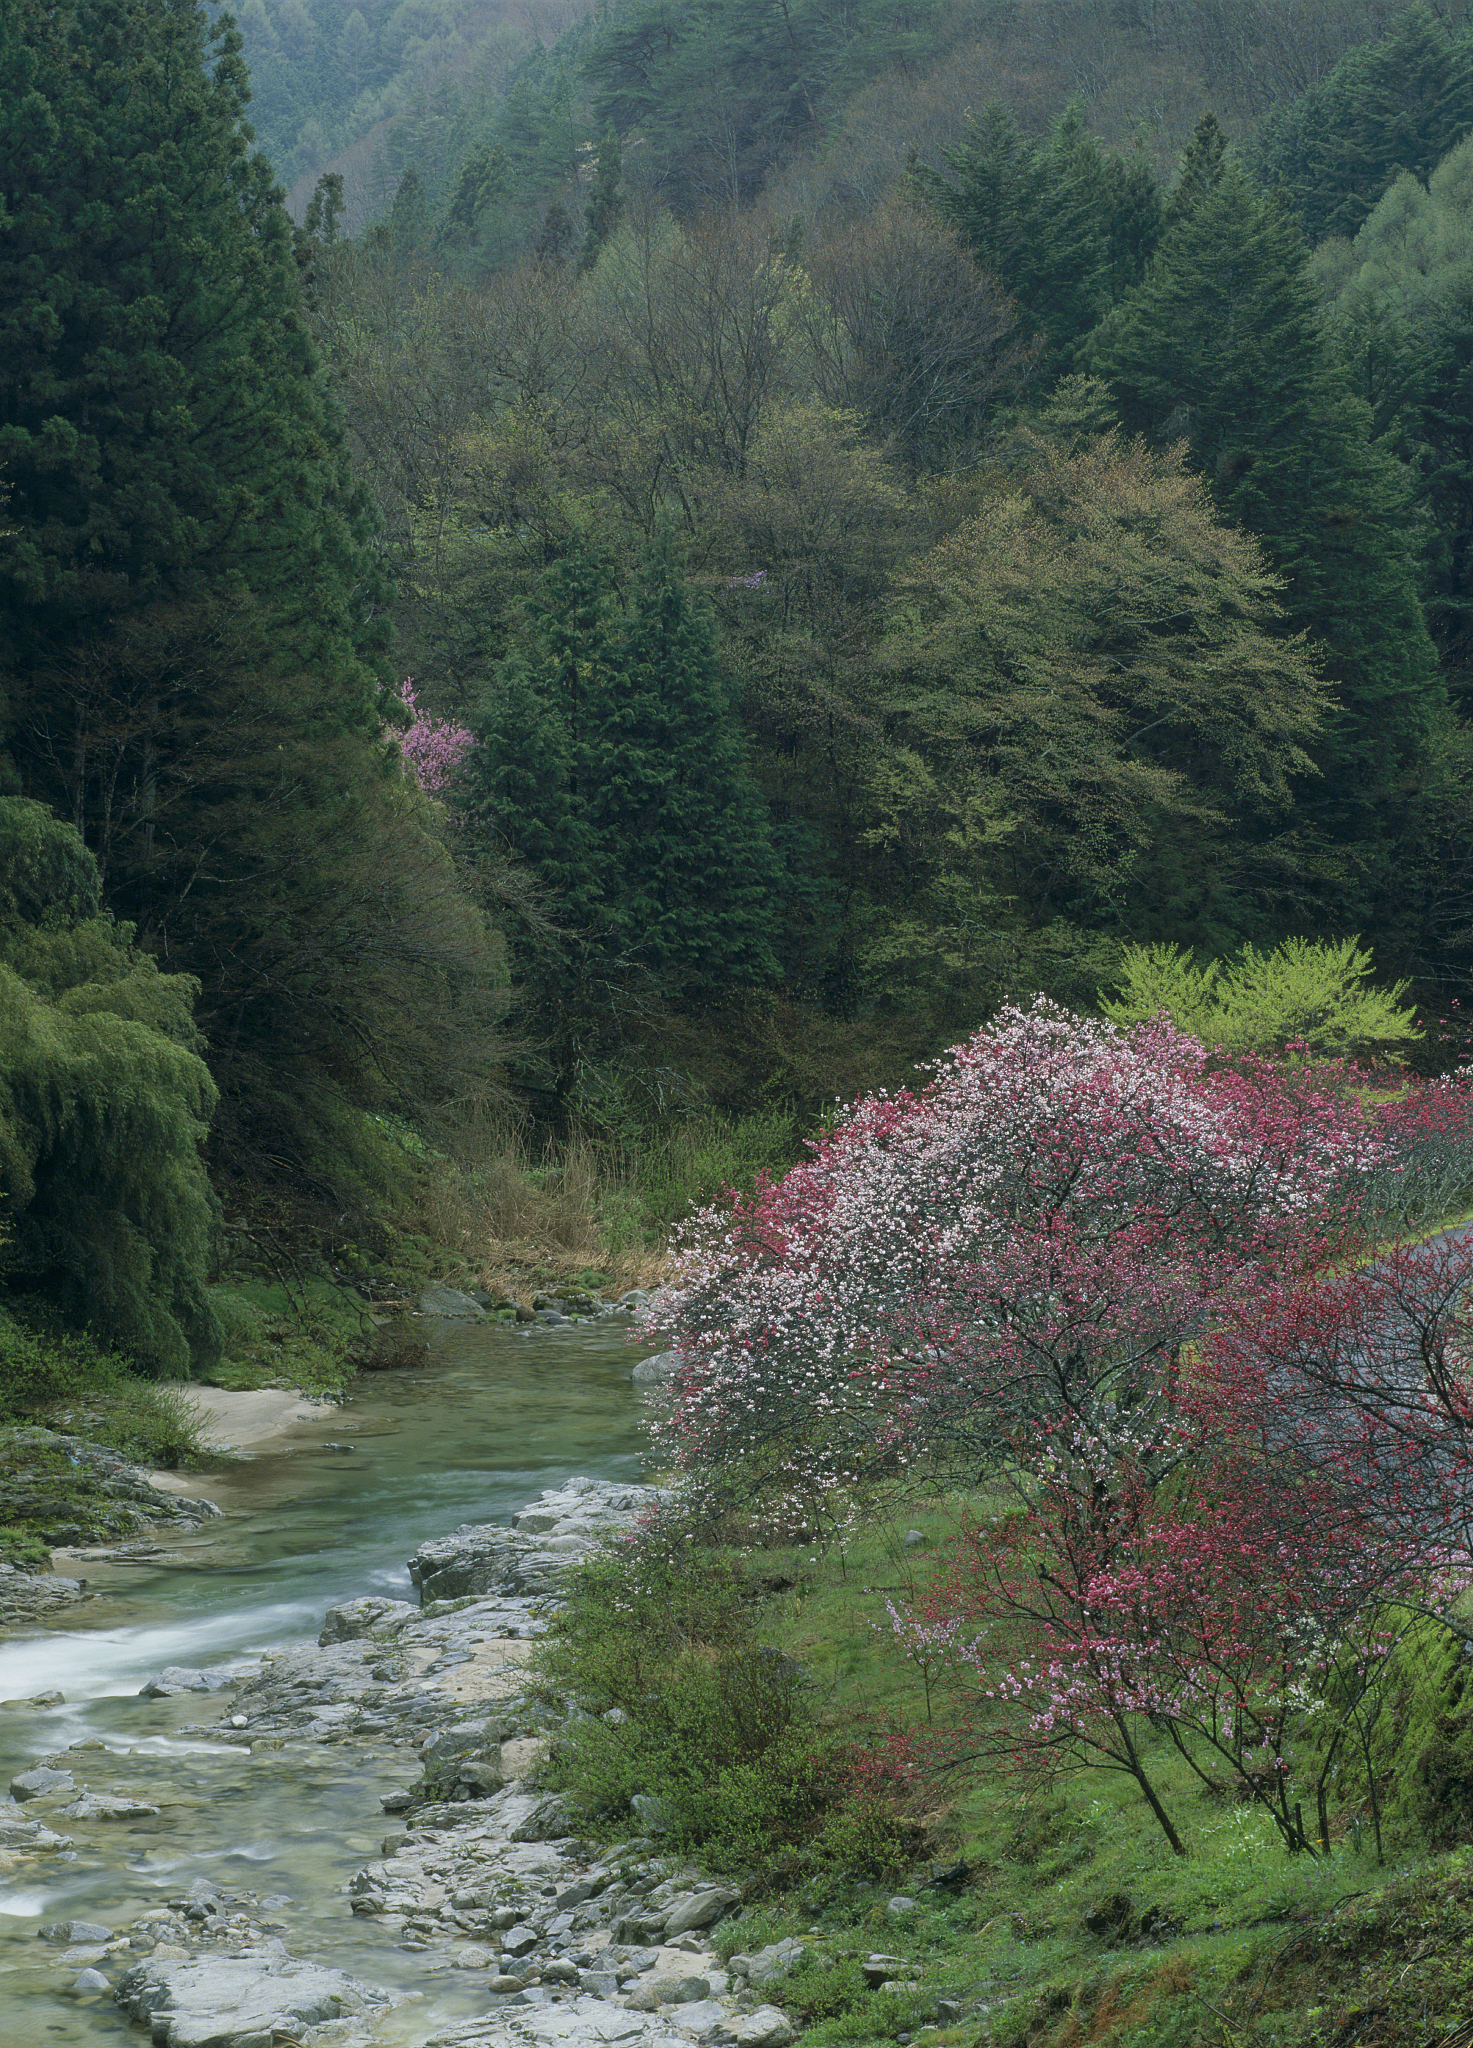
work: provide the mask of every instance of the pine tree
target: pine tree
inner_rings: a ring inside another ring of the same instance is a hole
[[[610,568],[584,545],[548,572],[520,643],[503,663],[474,727],[478,741],[463,775],[462,802],[483,853],[511,852],[530,867],[546,889],[548,912],[565,934],[555,961],[543,947],[538,970],[544,1003],[576,1012],[613,974],[679,999],[699,1000],[725,988],[773,979],[777,971],[769,939],[776,871],[760,801],[748,775],[742,742],[717,664],[711,629],[666,555],[653,553],[627,600],[620,597]],[[564,1030],[577,1030],[577,1017],[557,1020]]]
[[[1248,156],[1249,167],[1260,183],[1283,193],[1313,244],[1333,234],[1353,237],[1398,172],[1408,172],[1425,182],[1435,165],[1473,126],[1473,44],[1422,5],[1412,5],[1397,15],[1384,37],[1356,46],[1327,77],[1289,107],[1269,113]]]
[[[1340,702],[1323,762],[1329,780],[1317,802],[1347,838],[1369,829],[1363,806],[1379,802],[1420,757],[1446,703],[1417,593],[1407,481],[1392,458],[1372,441],[1368,410],[1353,397],[1326,344],[1303,246],[1291,222],[1231,166],[1168,237],[1146,282],[1117,308],[1091,342],[1091,360],[1115,389],[1126,424],[1164,443],[1184,434],[1223,514],[1259,536],[1285,579],[1289,621],[1323,643]]]
[[[332,1187],[337,1158],[324,1129],[344,1123],[343,1099],[413,1100],[439,1078],[423,1058],[427,1019],[487,1082],[495,1055],[485,1022],[500,964],[484,923],[446,884],[446,857],[397,783],[383,738],[382,620],[387,596],[369,505],[350,475],[339,420],[304,319],[302,274],[289,215],[243,120],[248,84],[228,17],[212,32],[189,0],[0,0],[0,150],[7,232],[0,241],[0,447],[12,494],[0,542],[0,727],[20,789],[75,825],[100,866],[107,907],[136,926],[139,944],[198,976],[213,1067],[229,1098],[226,1134],[261,1171],[286,1158],[317,1187]]]
[[[1016,300],[1025,325],[1046,343],[1046,366],[1056,374],[1070,366],[1079,345],[1120,293],[1139,282],[1161,233],[1161,203],[1154,176],[1144,158],[1125,159],[1104,150],[1085,126],[1079,102],[1070,102],[1041,148],[1024,139],[1012,115],[997,103],[989,104],[968,142],[946,154],[951,180],[923,168],[914,175],[936,209],[963,237],[982,267],[994,274]]]
[[[208,38],[191,0],[7,0],[0,16],[0,58],[9,84],[0,102],[0,201],[11,218],[0,252],[0,457],[11,488],[9,534],[0,539],[0,664],[21,675],[47,641],[63,645],[156,597],[185,602],[231,585],[271,596],[278,632],[305,663],[333,659],[343,678],[366,643],[365,615],[383,595],[369,555],[367,507],[352,483],[335,418],[301,315],[290,222],[263,158],[250,154],[243,113],[249,93],[237,34],[224,25]],[[373,680],[360,669],[342,713],[365,726],[374,714]]]
[[[747,772],[745,751],[718,667],[711,621],[697,606],[669,555],[657,548],[646,560],[632,594],[613,659],[600,663],[589,734],[589,809],[607,868],[622,871],[622,889],[605,884],[607,927],[686,997],[728,986],[772,980],[778,972],[770,941],[776,869],[760,800]]]
[[[1218,184],[1223,174],[1228,142],[1214,114],[1207,112],[1198,122],[1191,141],[1181,159],[1177,182],[1164,209],[1163,226],[1172,227],[1189,219],[1203,200]]]

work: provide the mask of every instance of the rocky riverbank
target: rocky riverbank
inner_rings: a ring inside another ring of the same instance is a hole
[[[408,1565],[423,1605],[373,1596],[345,1601],[326,1613],[318,1644],[215,1670],[165,1669],[143,1691],[174,1709],[173,1733],[238,1749],[243,1771],[302,1762],[314,1753],[362,1768],[364,1806],[389,1832],[342,1890],[341,1909],[384,1962],[346,1972],[314,1956],[290,1898],[199,1882],[119,1922],[58,1920],[40,1930],[61,1995],[116,2000],[161,2048],[267,2048],[274,2040],[362,2048],[386,2038],[424,2048],[555,2048],[562,2043],[627,2043],[629,2048],[783,2048],[795,2031],[765,1991],[792,1958],[770,1949],[720,1965],[710,1938],[741,1898],[660,1850],[658,1797],[645,1802],[648,1836],[601,1857],[576,1838],[562,1803],[538,1790],[535,1773],[557,1719],[526,1695],[521,1666],[571,1563],[650,1506],[655,1490],[577,1478],[529,1503],[505,1525],[470,1525],[419,1547]],[[122,1778],[117,1755],[97,1740],[39,1758],[12,1782],[10,1805],[0,1808],[0,1866],[13,1870],[94,1845],[120,1822],[147,1822],[172,1795],[146,1783],[135,1751]],[[444,1972],[480,1980],[470,2014],[439,2021],[413,2010]],[[177,1705],[194,1695],[211,1703],[209,1718],[178,1726]]]

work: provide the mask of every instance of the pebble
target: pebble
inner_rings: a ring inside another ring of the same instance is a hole
[[[414,2038],[428,2048],[691,2048],[786,2048],[796,2030],[775,2006],[749,2011],[751,1985],[777,1980],[805,1950],[800,1942],[775,1943],[723,1971],[708,1944],[712,1930],[742,1903],[733,1887],[713,1884],[647,1837],[597,1860],[574,1837],[567,1809],[518,1775],[537,1757],[545,1710],[515,1691],[468,1709],[432,1681],[433,1670],[464,1669],[483,1643],[539,1633],[569,1564],[659,1500],[656,1489],[575,1479],[527,1504],[508,1528],[476,1524],[418,1550],[412,1569],[423,1605],[365,1597],[330,1609],[317,1645],[281,1652],[225,1675],[173,1666],[143,1690],[148,1697],[230,1690],[213,1721],[175,1731],[185,1737],[229,1738],[256,1760],[307,1742],[369,1747],[420,1772],[415,1784],[364,1783],[364,1800],[402,1819],[343,1889],[342,1909],[381,1937],[425,1971],[483,1972],[487,2012]],[[77,1989],[109,1989],[96,1965],[131,1944],[135,1956],[117,1987],[118,2002],[138,2017],[155,2010],[154,2037],[173,2048],[207,2037],[221,2048],[248,2048],[271,2026],[315,2039],[330,2013],[307,2010],[340,1973],[289,1953],[277,1932],[287,1896],[220,1892],[203,1881],[122,1929],[81,1921],[51,1923],[47,1938],[68,1945],[57,1967],[85,1964]],[[88,1757],[67,1753],[82,1789],[64,1811],[76,1824],[154,1813],[154,1807],[83,1779]],[[71,1841],[13,1813],[0,1813],[0,1846],[25,1855],[65,1851]],[[343,1979],[330,2012],[369,2026],[396,1996],[372,1984]],[[485,1579],[497,1579],[440,1608],[447,1586]],[[240,1999],[238,2020],[212,2011],[226,1995]],[[73,1772],[52,1772],[58,1791],[74,1791]],[[95,1761],[117,1768],[105,1747]]]

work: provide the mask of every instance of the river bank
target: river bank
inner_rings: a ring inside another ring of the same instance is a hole
[[[622,1329],[488,1331],[447,1326],[438,1333],[435,1374],[382,1376],[344,1408],[279,1394],[206,1394],[218,1436],[247,1455],[210,1485],[222,1513],[191,1530],[58,1555],[58,1565],[89,1577],[87,1604],[59,1632],[9,1638],[0,1650],[11,1706],[0,1713],[0,1758],[17,1791],[0,1812],[0,2003],[9,2038],[88,2043],[131,2036],[125,2012],[171,2043],[370,2040],[407,2048],[471,2025],[486,2042],[560,2038],[690,2040],[693,2026],[738,2033],[761,2002],[726,1985],[695,1920],[659,1939],[680,1874],[650,1843],[622,1848],[613,1870],[596,1871],[581,1843],[553,1835],[529,1778],[556,1717],[525,1695],[521,1666],[569,1562],[647,1497],[633,1476],[643,1411]],[[579,1450],[618,1475],[509,1496],[509,1487]],[[438,1534],[431,1489],[458,1505],[473,1498],[501,1512],[458,1536]],[[556,1927],[541,1891],[582,1885],[581,1925]],[[156,1644],[168,1658],[144,1678],[106,1671]],[[353,1519],[368,1506],[386,1522],[365,1545]],[[271,1597],[241,1609],[240,1588],[264,1577]],[[421,1794],[448,1762],[461,1773],[425,1804]],[[489,1484],[457,1466],[472,1456],[494,1464]],[[347,1543],[328,1573],[324,1524]],[[339,1596],[306,1607],[301,1580]],[[639,1903],[638,1932],[610,1908]],[[764,2038],[788,2038],[771,2015]]]
[[[52,1860],[96,1853],[104,1831],[167,1821],[180,1799],[176,1760],[182,1745],[214,1751],[213,1804],[228,1797],[231,1757],[241,1772],[360,1771],[362,1827],[391,1816],[379,1853],[341,1886],[342,1911],[381,1953],[377,1978],[345,1970],[293,1921],[291,1896],[197,1882],[139,1913],[42,1921],[35,1966],[73,2003],[114,2000],[164,2048],[248,2048],[285,2036],[301,2042],[487,2044],[579,2039],[670,2044],[706,2039],[781,2048],[793,2029],[742,1980],[719,1968],[708,1931],[739,1903],[737,1894],[660,1858],[656,1842],[628,1844],[601,1862],[569,1834],[565,1810],[532,1784],[550,1718],[522,1692],[522,1662],[570,1563],[652,1503],[652,1490],[579,1478],[545,1492],[505,1524],[471,1526],[421,1546],[409,1565],[428,1605],[363,1595],[328,1611],[316,1646],[275,1651],[243,1668],[167,1667],[143,1691],[158,1703],[211,1701],[209,1716],[173,1723],[170,1753],[145,1760],[133,1746],[124,1758],[97,1737],[38,1757],[10,1783],[13,1805],[0,1811],[0,1844],[7,1871],[31,1876]],[[433,1999],[421,1983],[453,1970],[478,1981]]]

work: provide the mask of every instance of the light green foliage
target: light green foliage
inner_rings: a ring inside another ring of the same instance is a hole
[[[1100,1000],[1103,1014],[1119,1023],[1133,1023],[1165,1010],[1175,1024],[1208,1045],[1228,1053],[1275,1052],[1298,1047],[1320,1056],[1338,1056],[1408,1044],[1421,1037],[1413,1009],[1403,1006],[1406,981],[1385,990],[1368,984],[1375,963],[1353,937],[1338,943],[1291,938],[1266,953],[1248,944],[1234,957],[1198,966],[1187,948],[1166,944],[1124,947],[1117,995]]]
[[[851,1796],[838,1746],[817,1734],[812,1686],[800,1668],[757,1634],[757,1589],[740,1561],[700,1549],[668,1529],[582,1568],[533,1659],[542,1682],[570,1693],[588,1713],[573,1741],[554,1748],[551,1771],[593,1824],[619,1832],[633,1824],[630,1797],[649,1792],[669,1803],[673,1842],[695,1846],[717,1867],[741,1868],[761,1859],[843,1860],[852,1870],[892,1872],[903,1866],[905,1829],[894,1817],[863,1811]],[[601,1717],[614,1707],[620,1711],[612,1725]]]
[[[10,1234],[3,1253],[4,1282],[70,1323],[88,1327],[155,1369],[179,1374],[216,1353],[220,1336],[202,1286],[214,1206],[199,1151],[217,1097],[199,1053],[190,1008],[196,986],[186,977],[164,975],[130,944],[131,933],[97,914],[97,872],[73,830],[27,799],[0,798],[0,897],[12,905],[12,916],[0,922],[0,1170]]]
[[[1425,757],[1447,701],[1419,601],[1406,476],[1373,437],[1371,415],[1353,394],[1327,342],[1303,247],[1292,224],[1232,164],[1167,236],[1147,280],[1117,306],[1090,340],[1090,363],[1113,387],[1127,425],[1165,443],[1184,434],[1222,514],[1258,536],[1284,581],[1287,622],[1321,642],[1337,700],[1317,755],[1326,780],[1301,794],[1301,805],[1339,838],[1366,841],[1357,859],[1385,862],[1399,776]]]
[[[994,474],[965,524],[898,580],[898,604],[874,701],[892,740],[870,769],[871,840],[912,872],[905,910],[939,937],[947,927],[1007,929],[1006,898],[1022,906],[1035,933],[1059,919],[1089,929],[1131,907],[1134,917],[1155,915],[1162,866],[1193,863],[1192,885],[1209,900],[1213,882],[1199,861],[1230,811],[1269,820],[1283,813],[1320,719],[1321,690],[1304,646],[1279,635],[1278,587],[1251,541],[1216,517],[1207,491],[1174,450],[1160,456],[1117,432],[1077,433],[1076,417],[1098,388],[1072,379],[1020,448],[1013,474]]]

